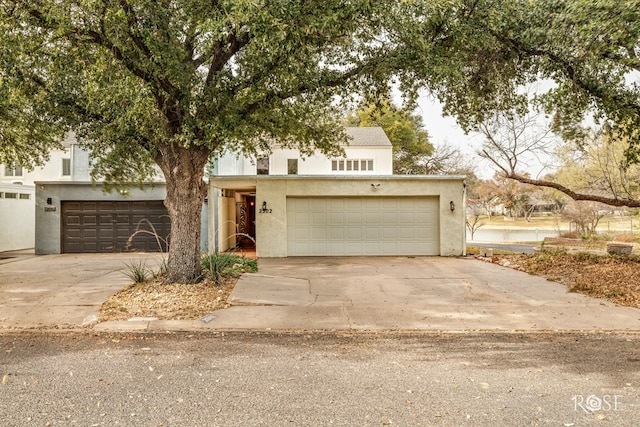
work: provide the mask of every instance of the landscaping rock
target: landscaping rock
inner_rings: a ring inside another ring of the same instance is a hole
[[[634,245],[622,243],[607,243],[607,252],[611,255],[630,255],[632,251]]]

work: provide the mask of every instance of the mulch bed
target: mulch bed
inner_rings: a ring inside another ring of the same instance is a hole
[[[163,320],[194,320],[202,318],[213,311],[228,307],[227,300],[239,277],[229,277],[221,285],[216,285],[208,279],[195,284],[162,284],[161,279],[131,285],[114,295],[101,306],[99,322],[121,320],[126,320],[136,317],[151,317]]]

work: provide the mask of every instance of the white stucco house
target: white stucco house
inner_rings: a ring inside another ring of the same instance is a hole
[[[365,255],[461,255],[465,253],[464,202],[464,176],[393,176],[392,145],[381,128],[346,128],[352,142],[344,147],[345,158],[329,158],[320,154],[302,159],[296,150],[276,150],[268,156],[256,160],[229,156],[220,160],[217,175],[210,178],[210,199],[209,237],[210,247],[223,251],[236,246],[255,246],[258,257]]]
[[[42,166],[37,166],[31,171],[18,164],[0,164],[0,219],[2,226],[0,230],[0,252],[5,251],[34,248],[35,242],[35,221],[36,209],[35,205],[36,191],[35,183],[39,181],[58,181],[67,182],[83,180],[89,181],[89,163],[87,153],[76,145],[72,137],[63,141],[63,149],[53,150],[49,153],[49,160]]]
[[[237,247],[255,247],[258,257],[346,255],[461,255],[465,252],[464,205],[464,176],[394,176],[392,147],[382,128],[347,128],[351,142],[344,147],[344,157],[330,158],[319,153],[305,157],[293,149],[276,149],[258,158],[250,158],[238,153],[228,153],[214,160],[208,202],[203,208],[202,249],[224,251]],[[32,185],[31,205],[34,209],[33,218],[23,222],[35,221],[35,249],[37,254],[85,252],[152,251],[165,250],[170,224],[163,202],[166,192],[164,182],[154,182],[142,189],[133,188],[124,193],[104,193],[100,183],[90,183],[90,163],[87,153],[71,140],[65,143],[65,150],[52,154],[50,163],[41,170],[22,172],[23,187]]]
[[[329,158],[319,153],[307,157],[301,156],[299,150],[276,148],[272,152],[256,158],[244,156],[240,153],[227,153],[217,159],[214,175],[218,176],[243,175],[322,175],[337,174],[360,175],[391,175],[393,171],[393,160],[392,145],[382,128],[378,127],[347,127],[346,132],[350,139],[349,145],[343,146],[345,153],[345,158]]]

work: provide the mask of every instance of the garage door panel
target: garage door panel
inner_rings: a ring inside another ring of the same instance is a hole
[[[135,233],[132,233],[129,227],[116,227],[115,235],[117,239],[127,239]]]
[[[363,229],[363,235],[364,233],[363,239],[366,240],[371,240],[376,241],[380,238],[379,231],[380,231],[378,228],[366,227],[364,228]]]
[[[80,224],[81,223],[81,219],[80,216],[75,215],[71,215],[67,217],[66,216],[64,223],[71,226],[76,226]]]
[[[332,210],[339,210],[341,211],[349,208],[345,204],[345,199],[329,199],[328,204],[328,208]]]
[[[413,212],[398,212],[397,215],[397,221],[400,223],[413,223],[421,221],[421,217],[424,217],[421,215],[417,215]]]
[[[334,198],[287,198],[287,239],[288,255],[439,255],[438,197],[336,197]]]
[[[295,240],[301,240],[305,241],[309,239],[310,237],[310,229],[308,228],[304,228],[300,227],[293,230],[292,231],[292,238]]]
[[[343,212],[329,212],[328,215],[328,223],[329,225],[342,226],[345,222],[345,216]]]
[[[324,212],[320,212],[314,211],[312,212],[311,213],[311,225],[315,225],[326,226],[327,222],[327,214]]]
[[[380,213],[375,211],[374,212],[366,211],[363,214],[363,222],[366,224],[374,224],[376,225],[380,223]]]
[[[308,210],[315,211],[325,211],[327,208],[326,204],[327,204],[326,200],[322,199],[311,199],[308,203]]]
[[[358,211],[359,212],[351,212],[351,211],[345,213],[345,218],[347,226],[348,225],[360,225],[362,222],[362,212]]]
[[[355,241],[353,240],[359,241],[361,240],[363,236],[363,232],[362,228],[358,227],[347,227],[346,230],[346,237],[348,241]]]
[[[307,255],[310,255],[318,253],[326,253],[329,251],[328,250],[326,242],[313,242],[312,244],[311,242]]]
[[[398,224],[398,216],[396,212],[382,212],[381,218],[383,224],[391,224],[395,225]]]
[[[118,252],[131,250],[142,251],[166,251],[166,245],[159,247],[155,236],[151,233],[139,233],[133,240],[133,246],[127,244],[140,223],[140,229],[151,231],[155,230],[159,236],[165,239],[170,233],[170,221],[168,217],[168,212],[161,201],[120,201],[116,202],[106,201],[62,201],[62,251],[67,253],[76,252]]]
[[[332,240],[337,240],[342,241],[345,237],[345,230],[342,228],[330,228],[329,231],[329,239]]]
[[[382,227],[382,237],[385,241],[389,239],[397,239],[398,237],[398,230],[395,228],[388,227],[384,227],[383,229]]]
[[[82,233],[80,229],[78,228],[70,228],[67,233],[67,238],[68,236],[69,240],[80,240],[82,236]]]
[[[326,240],[327,238],[328,233],[328,229],[324,227],[313,227],[311,228],[310,229],[310,239],[315,240]]]
[[[372,209],[379,210],[383,208],[382,204],[380,199],[376,198],[361,198],[359,199],[354,199],[354,208],[359,209],[370,210]]]

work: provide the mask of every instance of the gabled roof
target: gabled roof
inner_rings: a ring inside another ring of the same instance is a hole
[[[392,145],[385,132],[381,127],[347,127],[346,132],[349,137],[352,138],[349,142],[348,146],[378,146],[383,147]]]

